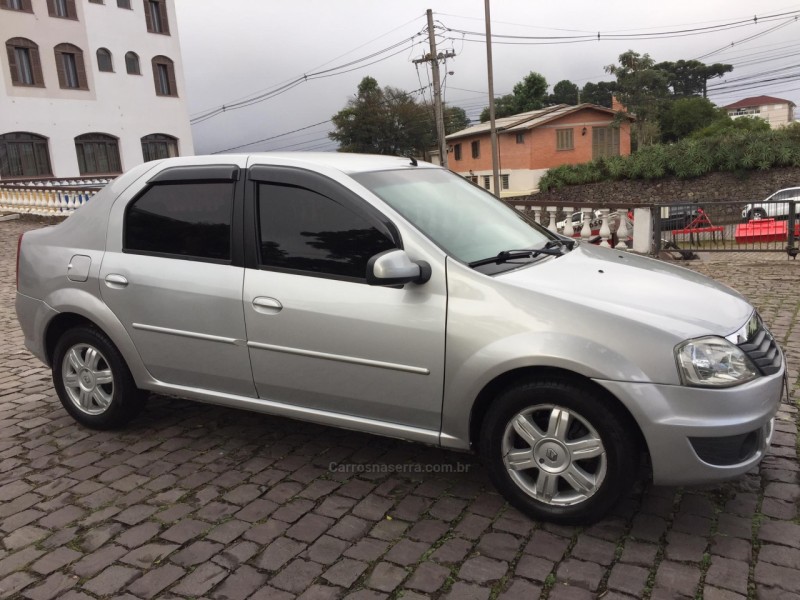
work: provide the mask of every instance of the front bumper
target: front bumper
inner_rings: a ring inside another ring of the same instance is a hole
[[[779,407],[783,387],[785,362],[779,372],[733,388],[718,389],[598,380],[596,382],[618,398],[629,410],[639,425],[648,447],[652,463],[654,483],[660,485],[704,484],[729,479],[747,472],[759,463],[765,454],[771,440],[773,419]]]

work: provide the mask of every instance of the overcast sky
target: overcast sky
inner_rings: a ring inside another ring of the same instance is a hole
[[[281,137],[244,146],[241,151],[292,150],[334,150],[337,146],[325,136],[332,126],[327,122],[355,93],[359,81],[369,74],[380,83],[410,91],[426,88],[415,97],[430,100],[430,73],[411,61],[428,50],[425,10],[434,10],[439,51],[452,50],[456,56],[446,62],[445,102],[463,107],[474,120],[488,102],[486,48],[480,37],[443,29],[484,33],[484,0],[226,0],[222,11],[218,0],[175,0],[190,115],[197,119],[215,108],[274,90],[301,77],[353,62],[392,47],[368,60],[346,67],[350,72],[304,81],[276,96],[242,109],[227,111],[192,126],[196,153],[210,153],[277,136]],[[551,87],[564,78],[581,86],[586,82],[612,79],[602,69],[628,49],[650,54],[656,61],[692,59],[720,50],[702,61],[731,63],[736,68],[726,79],[755,75],[777,80],[758,88],[746,80],[710,96],[719,106],[762,93],[800,102],[800,21],[789,16],[769,17],[800,10],[800,3],[789,4],[784,0],[762,0],[757,3],[734,0],[676,0],[654,3],[637,0],[572,0],[565,2],[522,0],[493,0],[491,6],[495,92],[499,97],[531,71],[543,73]],[[603,40],[607,37],[707,28],[744,20],[750,21],[725,30],[663,39]],[[536,44],[505,36],[595,36],[589,42]]]

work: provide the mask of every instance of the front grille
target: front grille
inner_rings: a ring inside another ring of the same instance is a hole
[[[770,333],[759,320],[759,326],[746,342],[737,345],[750,359],[763,375],[771,375],[779,372],[782,364],[782,357],[780,349]]]

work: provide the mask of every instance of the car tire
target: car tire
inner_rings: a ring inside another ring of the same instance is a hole
[[[588,386],[553,379],[528,381],[510,387],[494,400],[481,426],[480,452],[493,483],[511,504],[535,519],[566,524],[588,524],[601,518],[629,491],[635,479],[639,461],[635,434],[617,407],[613,406]]]
[[[755,208],[750,211],[748,215],[748,220],[761,219],[767,218],[767,214],[765,209],[761,208]]]
[[[79,423],[89,428],[103,430],[121,428],[138,415],[144,407],[146,397],[137,387],[123,357],[113,343],[102,331],[90,326],[80,326],[68,330],[60,337],[55,347],[52,365],[52,372],[55,389],[64,408]]]

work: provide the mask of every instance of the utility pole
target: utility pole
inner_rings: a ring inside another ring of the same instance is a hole
[[[495,116],[493,79],[493,67],[491,41],[490,8],[490,0],[485,0],[485,17],[487,60],[489,103],[491,145],[492,159],[493,183],[494,195],[499,198],[500,196],[499,181],[499,166],[498,143]]]
[[[439,60],[455,57],[455,53],[451,51],[447,51],[443,53],[437,53],[432,9],[427,9],[427,16],[430,50],[429,54],[420,59],[412,60],[415,64],[426,62],[431,62],[434,93],[434,109],[436,125],[438,146],[440,155],[440,164],[446,168],[448,167],[448,162],[447,149],[445,139],[445,132],[441,94],[439,67]]]

